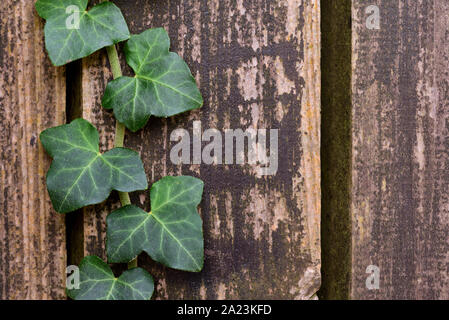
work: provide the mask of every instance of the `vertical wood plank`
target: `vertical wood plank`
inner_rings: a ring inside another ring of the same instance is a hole
[[[140,152],[151,184],[166,175],[193,175],[205,180],[205,191],[200,210],[204,222],[205,244],[205,267],[201,273],[187,273],[165,268],[155,263],[145,253],[139,257],[139,264],[154,274],[157,284],[156,299],[239,299],[249,298],[308,299],[318,290],[320,283],[320,132],[319,128],[320,78],[320,9],[318,0],[199,1],[195,0],[148,1],[138,0],[133,2],[117,0],[116,4],[122,9],[133,33],[139,33],[150,27],[165,27],[172,41],[172,50],[184,57],[196,78],[205,100],[205,106],[201,109],[169,119],[151,118],[146,128],[135,134],[127,133],[125,145]],[[276,175],[259,177],[255,166],[194,164],[190,165],[174,165],[170,160],[170,150],[177,143],[170,141],[170,133],[177,128],[187,129],[192,136],[192,127],[195,120],[201,121],[202,131],[213,127],[224,133],[224,129],[279,129],[279,167]],[[106,84],[112,79],[104,51],[83,61],[82,72],[82,115],[100,128],[102,150],[112,147],[114,123],[113,115],[101,108],[100,100]],[[117,205],[117,199],[111,199],[107,203],[84,210],[84,254],[97,254],[105,259],[105,217]],[[131,194],[132,202],[146,209],[150,208],[148,192]],[[122,59],[122,65],[127,75],[132,73]]]
[[[65,123],[65,68],[56,68],[51,65],[44,48],[43,29],[44,23],[37,15],[34,9],[34,1],[19,0],[17,1],[1,1],[0,6],[0,143],[3,149],[0,159],[0,299],[55,299],[64,298],[66,254],[64,216],[53,211],[45,185],[45,177],[50,161],[38,139],[40,133],[43,129]]]
[[[446,0],[390,1],[385,0],[367,1],[353,0],[353,79],[352,96],[353,100],[352,161],[352,223],[353,227],[352,256],[352,298],[361,299],[449,299],[449,293],[449,237],[449,170],[449,19],[449,4]],[[368,276],[365,272],[368,265],[377,265],[380,270],[380,286],[378,290],[368,290],[365,283]],[[364,12],[368,5],[377,5],[380,11],[380,30],[368,29],[365,22],[370,15]]]

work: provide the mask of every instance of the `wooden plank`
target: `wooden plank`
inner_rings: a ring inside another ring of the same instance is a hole
[[[205,100],[203,109],[167,120],[152,118],[145,129],[135,134],[127,133],[125,145],[140,151],[151,183],[167,175],[193,175],[205,180],[205,191],[200,210],[204,222],[205,242],[205,267],[201,273],[195,274],[166,269],[151,261],[147,255],[139,256],[139,264],[154,274],[157,283],[156,299],[183,299],[265,298],[308,299],[318,290],[320,283],[320,205],[319,140],[320,62],[319,0],[259,1],[218,1],[175,0],[164,2],[136,0],[138,1],[114,1],[123,11],[133,33],[138,33],[150,27],[166,27],[172,41],[172,50],[184,57],[196,78]],[[170,150],[177,143],[170,140],[171,133],[178,128],[187,129],[192,136],[193,121],[201,121],[202,130],[216,128],[224,135],[224,129],[279,129],[279,163],[276,176],[257,176],[257,167],[248,165],[211,165],[203,164],[175,165],[170,160]],[[100,98],[111,75],[104,51],[83,61],[82,70],[82,116],[100,127],[102,149],[111,148],[113,141],[113,115],[100,107]],[[105,216],[118,205],[116,199],[84,211],[84,254],[96,254],[104,258],[105,232]],[[131,194],[132,202],[144,208],[150,208],[148,193],[143,192]],[[125,73],[131,74],[127,67]]]
[[[358,299],[449,299],[449,277],[447,272],[449,265],[449,197],[447,191],[449,187],[449,108],[449,4],[446,0],[424,1],[391,1],[387,0],[367,1],[353,0],[353,49],[352,178],[352,288],[351,297]],[[376,265],[380,271],[380,285],[378,290],[368,290],[366,284],[366,269],[368,265]],[[369,5],[377,5],[380,15],[380,29],[376,29],[375,24],[367,23],[372,28],[367,28],[366,19],[375,12],[364,12]]]
[[[45,177],[50,161],[38,139],[39,133],[45,129],[65,122],[65,68],[56,68],[51,65],[44,49],[43,29],[44,23],[37,15],[34,9],[34,1],[19,0],[17,1],[1,1],[0,6],[0,142],[3,149],[0,160],[0,299],[56,299],[65,297],[64,289],[65,281],[66,253],[64,216],[53,211],[45,185]]]

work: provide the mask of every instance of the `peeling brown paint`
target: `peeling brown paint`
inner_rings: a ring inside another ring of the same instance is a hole
[[[151,118],[145,129],[135,134],[127,133],[125,145],[140,151],[151,184],[165,175],[193,175],[204,179],[206,188],[200,210],[204,222],[205,244],[205,267],[201,273],[195,274],[166,269],[153,261],[144,254],[139,257],[139,264],[154,274],[157,284],[156,299],[229,299],[233,298],[308,299],[317,291],[320,284],[320,255],[319,232],[320,199],[319,146],[320,56],[319,5],[317,0],[259,1],[207,1],[179,0],[163,2],[138,0],[133,2],[116,0],[116,4],[122,9],[133,33],[138,33],[149,27],[163,26],[168,30],[172,43],[172,50],[182,54],[195,76],[204,97],[205,104],[202,109],[168,119]],[[173,165],[170,161],[170,133],[177,128],[185,128],[191,133],[193,120],[201,120],[203,129],[269,128],[279,129],[279,169],[276,176],[257,176],[255,168],[249,165]],[[100,97],[111,76],[105,54],[102,52],[83,61],[82,88],[83,116],[100,127],[102,150],[112,146],[113,115],[100,107]],[[104,258],[105,231],[104,218],[117,204],[116,198],[84,211],[84,254],[96,254]],[[150,207],[147,192],[131,194],[131,200],[146,209]],[[121,59],[126,74],[131,73]]]

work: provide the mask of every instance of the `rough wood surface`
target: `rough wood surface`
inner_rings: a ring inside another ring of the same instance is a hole
[[[0,156],[0,299],[51,299],[64,298],[66,254],[64,216],[53,211],[45,185],[45,177],[50,161],[38,139],[39,133],[45,129],[65,122],[65,72],[63,68],[53,68],[44,50],[43,23],[34,10],[34,1],[24,0],[0,1],[0,144],[3,150]]]
[[[319,0],[200,1],[194,0],[148,1],[117,1],[116,4],[122,9],[133,33],[138,33],[150,27],[166,27],[172,41],[172,50],[182,55],[191,68],[206,102],[202,109],[166,120],[151,118],[147,127],[136,134],[127,133],[125,145],[140,151],[151,184],[163,176],[184,174],[198,176],[205,181],[205,191],[200,210],[204,222],[205,242],[205,266],[203,272],[195,274],[169,270],[153,262],[145,255],[140,255],[139,264],[154,274],[157,283],[156,299],[182,299],[267,298],[308,299],[318,290],[320,283],[320,139],[319,120],[320,82],[319,65],[320,59]],[[257,177],[255,167],[247,165],[173,165],[169,158],[170,150],[176,143],[170,141],[170,133],[177,128],[185,128],[192,134],[193,120],[200,120],[203,129],[215,128],[219,130],[256,128],[279,129],[279,169],[275,176]],[[100,107],[100,99],[105,87],[111,77],[105,51],[82,61],[81,104],[83,117],[95,123],[100,129],[102,150],[112,147],[114,123],[113,115]],[[119,204],[114,199],[104,204],[84,210],[84,230],[83,247],[84,255],[96,254],[104,258],[106,215]],[[132,202],[149,210],[149,198],[146,192],[131,194]],[[122,67],[129,73],[122,58]]]
[[[357,0],[353,2],[353,122],[352,200],[353,235],[352,248],[352,298],[363,299],[449,299],[449,195],[449,25],[449,2],[445,0],[394,1],[386,0],[371,1],[380,8],[380,30],[370,30],[365,25],[368,15],[364,13],[369,2]],[[364,284],[368,274],[364,273],[369,264],[376,265],[380,268],[380,290],[368,290]]]

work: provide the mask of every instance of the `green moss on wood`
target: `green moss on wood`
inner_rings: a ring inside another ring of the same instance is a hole
[[[322,59],[321,63],[322,71],[322,147],[321,151],[322,171],[322,232],[322,286],[318,294],[320,299],[349,299],[350,295],[351,263],[351,228],[350,205],[351,171],[351,20],[351,0],[329,0],[321,2]]]

